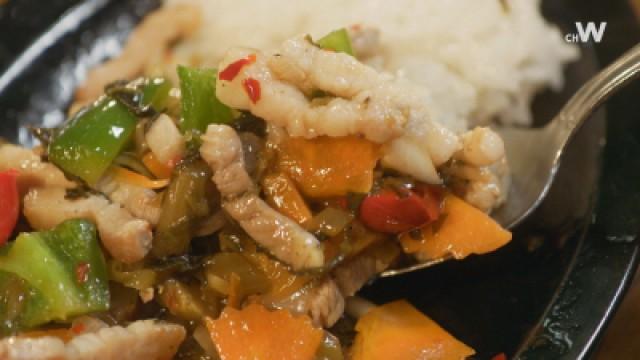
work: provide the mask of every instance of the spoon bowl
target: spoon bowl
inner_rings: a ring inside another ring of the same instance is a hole
[[[554,118],[545,127],[532,129],[522,128],[501,128],[497,129],[503,140],[512,182],[506,202],[492,213],[492,217],[505,228],[513,229],[531,214],[542,202],[547,195],[557,173],[565,150],[578,129],[609,97],[640,75],[640,45],[639,43],[593,77],[578,90]],[[450,258],[439,258],[405,267],[387,270],[380,275],[384,277],[391,277],[419,270],[439,264]]]

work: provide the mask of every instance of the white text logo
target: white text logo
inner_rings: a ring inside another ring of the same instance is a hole
[[[594,22],[587,22],[586,26],[581,22],[575,22],[577,32],[573,33],[569,33],[565,35],[565,41],[572,43],[578,43],[576,42],[587,43],[590,39],[599,44],[602,40],[607,24],[606,22],[602,22],[598,25]]]

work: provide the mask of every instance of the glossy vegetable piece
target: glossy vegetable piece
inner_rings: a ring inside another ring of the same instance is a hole
[[[106,97],[94,106],[85,111],[81,111],[70,120],[66,122],[50,144],[48,150],[49,160],[70,174],[77,176],[91,185],[96,183],[132,138],[138,120],[124,105],[110,97]]]
[[[200,321],[206,316],[218,316],[217,304],[212,302],[206,304],[203,300],[199,290],[174,279],[169,279],[163,283],[159,295],[159,300],[169,311],[173,315],[181,319],[188,321]]]
[[[166,179],[170,178],[173,170],[172,168],[158,161],[154,154],[152,152],[148,152],[142,157],[142,161],[145,166],[156,178],[161,179]]]
[[[345,229],[354,219],[354,215],[348,211],[334,207],[328,206],[313,217],[306,226],[310,231],[319,232],[327,236],[333,237],[337,235]]]
[[[265,176],[262,181],[262,187],[267,203],[284,215],[294,220],[299,224],[303,224],[311,219],[312,214],[308,206],[292,180],[288,176],[283,173],[271,174]]]
[[[201,160],[190,160],[182,162],[175,170],[169,186],[164,196],[162,210],[156,230],[152,251],[153,255],[160,258],[184,253],[188,248],[191,239],[194,235],[195,227],[198,222],[210,214],[211,210],[210,201],[213,197],[212,193],[211,174],[210,168]]]
[[[107,281],[107,273],[105,261],[96,237],[96,230],[93,224],[84,220],[70,220],[61,224],[51,231],[21,234],[13,244],[0,255],[0,271],[12,274],[22,279],[22,293],[29,294],[24,309],[19,315],[18,327],[28,328],[54,320],[66,320],[71,317],[87,313],[107,310],[109,306],[109,291]],[[4,282],[4,286],[17,283],[12,280]]]
[[[111,259],[108,264],[108,269],[109,279],[126,287],[138,290],[143,290],[155,286],[158,282],[158,273],[151,269],[142,267],[142,264],[127,264]]]
[[[311,274],[299,273],[293,273],[288,266],[274,259],[269,255],[258,250],[255,242],[239,229],[238,231],[225,229],[219,234],[220,247],[225,250],[238,251],[261,273],[267,277],[269,284],[269,291],[260,295],[261,301],[266,304],[277,304],[289,298],[315,278]]]
[[[181,130],[184,134],[189,131],[196,130],[203,133],[208,125],[214,123],[230,123],[233,119],[233,115],[231,109],[219,101],[216,96],[215,91],[217,72],[215,69],[201,69],[179,66],[177,71],[180,79],[180,85],[182,97],[182,119],[180,125]]]
[[[270,288],[269,280],[263,272],[248,261],[246,257],[239,253],[223,252],[215,255],[206,262],[205,269],[205,277],[210,287],[222,296],[230,296],[232,292],[235,298],[233,299],[236,304],[240,303],[248,296],[254,294],[259,294],[267,292]]]
[[[227,306],[218,320],[206,319],[206,324],[221,359],[226,360],[245,359],[278,360],[286,359],[293,360],[312,360],[323,338],[323,330],[313,326],[309,317],[303,315],[295,317],[286,310],[269,311],[264,306],[257,304],[251,304],[240,311]]]
[[[384,189],[378,193],[367,196],[361,204],[359,213],[360,219],[363,223],[373,230],[385,233],[395,234],[405,232],[427,224],[436,220],[440,214],[440,210],[442,199],[428,192],[421,194],[416,191],[406,189],[405,194],[400,194],[396,191],[389,189]]]
[[[415,239],[410,234],[403,235],[400,239],[405,252],[416,255],[420,260],[427,260],[451,256],[456,259],[461,259],[473,254],[484,254],[495,250],[505,245],[511,240],[512,234],[503,228],[488,215],[467,203],[454,195],[446,194],[443,211],[441,219],[430,225],[423,227],[420,231],[421,239]]]
[[[117,182],[124,183],[148,189],[160,189],[164,188],[168,186],[170,181],[167,179],[153,180],[145,176],[133,171],[127,169],[122,167],[116,166],[110,170],[114,177]]]
[[[4,336],[14,334],[22,329],[32,327],[36,325],[47,321],[47,317],[42,309],[46,310],[47,302],[44,294],[33,287],[24,279],[12,273],[0,270],[0,336]]]
[[[0,172],[0,246],[6,244],[14,229],[18,219],[20,210],[20,203],[17,182],[18,171],[10,170],[4,172]]]
[[[346,29],[342,28],[331,32],[320,39],[316,42],[320,47],[338,52],[342,52],[352,56],[354,56],[354,52],[352,48],[350,37]]]
[[[263,273],[264,273],[269,281],[270,285],[269,291],[261,295],[262,301],[267,304],[277,304],[289,298],[295,293],[305,287],[308,283],[314,279],[312,275],[308,274],[297,274],[292,272],[285,264],[273,259],[267,254],[259,252],[245,252],[243,253],[251,263]]]
[[[295,181],[301,191],[309,197],[322,198],[344,196],[351,192],[360,193],[368,193],[373,185],[373,170],[379,158],[379,146],[365,139],[355,136],[333,138],[324,136],[313,139],[306,139],[298,137],[285,139],[280,145],[279,169]]]
[[[400,360],[415,359],[450,360],[461,360],[473,355],[475,351],[453,337],[436,323],[405,301],[401,300],[386,304],[372,309],[359,319],[356,325],[357,333],[352,350],[352,360]]]
[[[150,106],[157,112],[161,112],[167,108],[170,96],[170,92],[172,88],[171,82],[167,79],[159,77],[147,79],[142,87],[142,104]]]
[[[324,338],[316,353],[314,360],[343,360],[344,358],[343,350],[337,337],[336,337],[330,333],[325,331]]]

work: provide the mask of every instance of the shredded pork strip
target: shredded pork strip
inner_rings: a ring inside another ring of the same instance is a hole
[[[64,174],[54,165],[49,163],[43,162],[40,157],[32,150],[17,145],[7,144],[0,144],[0,171],[6,171],[12,169],[18,171],[18,183],[21,194],[25,194],[30,187],[54,187],[71,188],[75,186],[74,183],[65,178]]]
[[[127,210],[103,197],[98,195],[89,195],[83,198],[75,199],[66,199],[66,189],[55,187],[48,188],[32,188],[24,198],[24,214],[31,226],[37,230],[49,230],[66,220],[77,218],[84,218],[92,220],[96,224],[102,243],[110,254],[118,260],[127,263],[132,263],[143,259],[150,250],[152,243],[152,231],[149,222],[133,217]]]
[[[180,325],[156,322],[151,320],[139,320],[124,328],[120,326],[106,327],[93,332],[84,333],[75,337],[65,344],[61,339],[50,336],[36,338],[16,337],[6,338],[0,341],[0,360],[97,360],[167,360],[172,359],[186,335],[185,329]]]
[[[242,144],[238,135],[230,126],[213,124],[209,126],[202,138],[203,143],[200,152],[203,159],[209,164],[214,174],[212,179],[223,197],[222,206],[229,215],[236,220],[247,233],[258,243],[280,260],[290,265],[296,270],[318,268],[324,264],[324,255],[319,241],[311,234],[305,230],[292,220],[273,209],[259,197],[256,188],[245,168]]]

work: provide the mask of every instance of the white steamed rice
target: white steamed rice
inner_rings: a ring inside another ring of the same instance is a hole
[[[284,40],[300,33],[308,33],[317,38],[337,28],[358,24],[377,27],[381,35],[382,53],[380,57],[383,69],[428,87],[433,96],[432,113],[440,122],[459,132],[472,124],[485,124],[495,120],[501,123],[526,125],[531,123],[530,102],[536,92],[545,87],[557,89],[563,86],[563,66],[578,57],[578,48],[565,43],[557,28],[543,19],[537,0],[457,0],[453,1],[433,0],[335,0],[313,1],[279,0],[165,0],[169,3],[194,2],[202,5],[204,17],[203,27],[195,36],[182,43],[176,51],[177,61],[186,62],[195,58],[214,66],[227,49],[234,46],[245,46],[266,49],[275,47]]]

